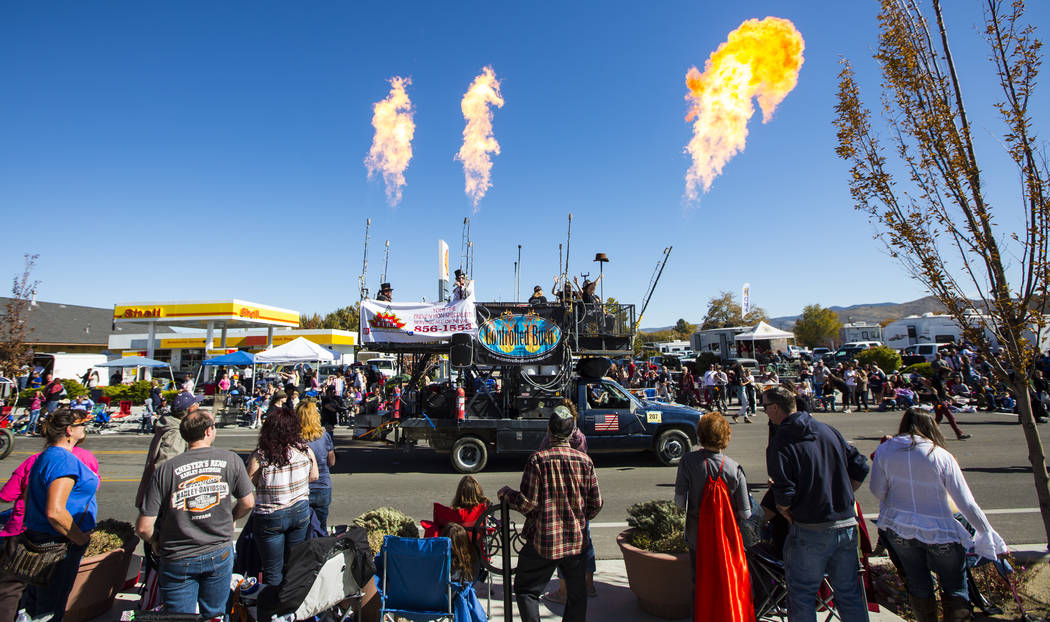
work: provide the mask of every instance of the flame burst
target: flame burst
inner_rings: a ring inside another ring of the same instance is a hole
[[[750,19],[729,34],[728,38],[708,59],[702,74],[693,66],[686,75],[690,111],[685,120],[693,120],[693,136],[685,150],[691,155],[693,162],[686,175],[686,198],[695,202],[700,185],[706,193],[727,162],[745,147],[748,121],[754,113],[752,98],[756,97],[763,112],[763,123],[768,122],[777,106],[795,86],[803,60],[804,40],[793,24],[787,19],[768,17],[762,20]]]
[[[476,214],[478,203],[491,186],[490,175],[492,164],[489,153],[499,155],[500,147],[492,133],[492,113],[489,106],[502,107],[504,103],[500,91],[500,84],[491,67],[485,67],[482,73],[478,75],[462,98],[461,109],[467,123],[463,132],[463,145],[454,159],[462,161],[466,180],[465,193],[471,197]]]
[[[373,105],[374,112],[372,123],[375,129],[374,139],[368,155],[364,161],[368,171],[368,178],[371,179],[377,172],[381,173],[385,183],[388,203],[392,206],[401,201],[403,188],[406,184],[404,173],[412,157],[411,143],[415,128],[411,101],[404,88],[412,83],[410,78],[395,77],[390,80],[391,88],[387,98]]]

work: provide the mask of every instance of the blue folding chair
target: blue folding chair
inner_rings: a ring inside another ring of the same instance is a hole
[[[381,622],[393,621],[396,616],[420,622],[439,619],[454,620],[452,597],[451,568],[451,540],[445,537],[425,538],[407,538],[385,535],[381,550],[383,579],[381,593]]]

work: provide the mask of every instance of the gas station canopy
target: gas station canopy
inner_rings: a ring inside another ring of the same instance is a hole
[[[299,312],[235,299],[218,301],[159,302],[119,303],[115,305],[113,319],[115,323],[127,322],[191,326],[213,324],[231,328],[242,327],[274,326],[295,328],[299,326]]]

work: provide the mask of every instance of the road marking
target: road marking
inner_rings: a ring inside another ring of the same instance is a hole
[[[1040,513],[1040,508],[1036,507],[1031,507],[1027,508],[1010,508],[992,509],[984,510],[985,515],[1031,514],[1034,513]],[[623,529],[629,526],[626,522],[590,522],[590,528],[618,528]],[[865,519],[872,521],[878,520],[878,513],[872,514],[865,514]]]
[[[96,455],[104,454],[108,455],[123,454],[144,454],[148,453],[147,450],[96,450],[91,452]],[[14,451],[13,454],[22,455],[35,455],[41,452]]]
[[[102,483],[136,483],[140,481],[140,479],[129,479],[107,478],[102,478]]]

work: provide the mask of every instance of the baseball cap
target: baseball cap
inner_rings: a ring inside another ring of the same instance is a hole
[[[538,292],[542,290],[542,288],[540,285],[536,285],[535,287],[534,285],[534,292]]]
[[[191,406],[200,402],[202,398],[192,394],[184,392],[180,392],[176,396],[173,402],[173,406],[172,407],[173,411],[188,411]]]

